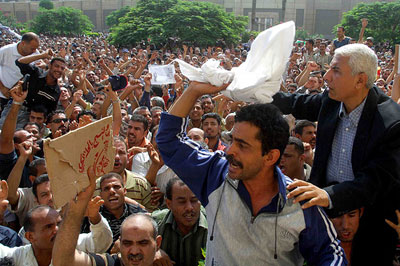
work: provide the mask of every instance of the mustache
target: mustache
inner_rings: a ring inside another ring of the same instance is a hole
[[[143,255],[142,254],[138,254],[134,255],[133,254],[129,254],[128,257],[129,260],[141,260],[143,259]]]
[[[240,162],[234,159],[233,155],[226,155],[226,159],[227,159],[229,163],[237,165],[241,168],[243,168],[243,164]]]

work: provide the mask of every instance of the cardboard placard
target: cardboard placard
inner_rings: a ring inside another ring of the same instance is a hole
[[[55,139],[45,139],[43,144],[47,170],[54,201],[56,208],[60,208],[73,199],[81,191],[89,185],[89,180],[87,174],[87,169],[92,165],[94,169],[97,177],[110,172],[114,168],[115,149],[113,146],[112,117],[107,117],[77,129]]]

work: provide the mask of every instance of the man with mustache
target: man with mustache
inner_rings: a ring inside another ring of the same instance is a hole
[[[317,131],[316,124],[310,121],[306,120],[301,120],[296,123],[295,129],[294,127],[295,137],[299,139],[303,142],[309,143],[311,145],[312,149],[315,149],[316,143],[316,135]]]
[[[156,222],[149,215],[140,213],[133,214],[126,218],[121,226],[120,241],[121,245],[120,250],[120,254],[111,255],[107,254],[89,254],[84,252],[80,252],[75,249],[76,244],[76,240],[80,231],[80,227],[85,210],[92,196],[96,186],[95,182],[96,178],[93,171],[90,168],[88,172],[90,184],[87,188],[78,194],[76,199],[70,201],[68,210],[62,226],[59,231],[56,238],[53,250],[53,266],[72,266],[76,265],[83,266],[113,266],[122,265],[126,266],[137,265],[149,266],[153,264],[156,254],[159,250],[162,238],[158,234],[158,227]],[[172,264],[167,265],[172,266]]]
[[[207,233],[207,221],[205,215],[200,209],[201,205],[198,199],[184,182],[177,178],[173,178],[167,183],[166,190],[166,202],[168,209],[153,212],[152,215],[158,223],[159,227],[159,233],[162,237],[161,249],[165,251],[176,265],[198,265],[198,261],[203,258],[201,249],[206,249]]]
[[[203,94],[214,94],[227,87],[217,87],[204,83],[192,82],[170,110],[170,114],[163,113],[156,139],[159,150],[165,162],[189,187],[205,207],[210,228],[207,241],[206,265],[302,265],[304,260],[313,265],[346,265],[346,260],[333,230],[333,226],[320,208],[316,207],[304,211],[301,204],[288,199],[286,187],[292,181],[281,173],[277,166],[288,141],[289,135],[289,126],[277,108],[269,104],[252,104],[244,107],[236,113],[234,126],[232,130],[232,144],[226,151],[226,157],[222,151],[208,152],[188,139],[184,134],[187,116],[196,100]]]

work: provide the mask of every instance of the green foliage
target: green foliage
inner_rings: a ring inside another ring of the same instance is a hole
[[[32,31],[36,33],[43,33],[59,35],[68,35],[66,36],[83,34],[89,32],[93,29],[93,25],[87,16],[83,14],[81,10],[63,6],[56,9],[47,10],[43,9],[40,10],[39,13],[32,22],[31,27]]]
[[[400,1],[396,1],[387,3],[386,2],[360,3],[351,10],[343,14],[342,20],[340,24],[336,25],[332,31],[336,33],[337,26],[343,26],[346,31],[346,35],[357,39],[361,28],[361,18],[368,18],[368,24],[363,37],[373,36],[376,42],[389,41],[393,43],[396,43],[400,41]]]
[[[127,6],[124,7],[118,10],[111,12],[106,18],[106,24],[110,27],[116,26],[119,22],[119,20],[122,16],[123,17],[130,11],[131,7]]]
[[[204,249],[202,248],[201,250],[203,258],[204,259],[199,260],[198,265],[199,266],[205,266],[206,249],[205,247]]]
[[[19,23],[18,23],[16,18],[10,14],[8,13],[3,13],[1,10],[0,13],[0,23],[5,26],[7,26],[14,29],[17,28],[21,28],[22,25]]]
[[[207,2],[192,2],[180,0],[140,0],[136,8],[132,8],[125,16],[119,19],[119,24],[112,28],[110,38],[112,44],[127,45],[133,45],[141,41],[150,39],[152,43],[158,45],[162,44],[170,37],[178,37],[181,41],[192,43],[199,46],[205,47],[209,45],[215,45],[217,40],[222,39],[228,44],[237,43],[240,39],[240,33],[243,32],[248,21],[247,17],[235,17],[234,14],[225,12],[221,7],[215,4]]]
[[[51,0],[41,0],[39,3],[39,7],[44,9],[51,10],[49,9],[54,9],[54,5],[52,1],[51,3]]]
[[[310,35],[308,31],[307,31],[303,28],[298,28],[297,27],[295,36],[296,40],[305,40],[310,39],[323,38],[323,35],[319,34]]]

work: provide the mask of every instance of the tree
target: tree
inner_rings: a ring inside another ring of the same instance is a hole
[[[187,42],[204,47],[210,45],[215,45],[216,41],[222,39],[228,44],[235,43],[240,40],[240,35],[244,30],[247,23],[247,17],[236,17],[231,13],[227,13],[219,6],[215,4],[207,2],[194,2],[178,0],[140,0],[136,8],[132,8],[125,16],[119,19],[119,24],[111,29],[111,33],[110,38],[112,43],[122,45],[133,45],[144,40],[148,40],[157,45],[163,44],[171,37],[179,39],[184,42]]]
[[[16,28],[20,28],[21,26],[21,24],[17,22],[17,19],[9,13],[3,13],[0,9],[0,23],[5,26],[7,26],[14,29]]]
[[[368,25],[363,36],[373,36],[376,42],[390,41],[392,43],[397,43],[400,39],[400,1],[386,3],[384,2],[364,3],[360,3],[351,10],[343,14],[342,20],[340,24],[335,26],[333,30],[335,33],[338,26],[343,26],[346,31],[346,35],[358,39],[359,32],[361,28],[361,18],[368,18]]]
[[[118,10],[111,12],[106,18],[106,24],[110,27],[116,26],[119,22],[119,20],[122,16],[123,17],[130,11],[131,7],[130,6],[126,6]]]
[[[54,5],[52,1],[51,3],[51,0],[41,0],[39,3],[39,7],[44,9],[51,10],[49,9],[54,9]]]
[[[40,10],[39,13],[32,22],[31,26],[32,30],[36,33],[46,33],[60,35],[76,35],[83,34],[89,32],[93,29],[93,25],[87,16],[83,14],[81,10],[63,6],[56,9],[47,10],[43,9]]]

